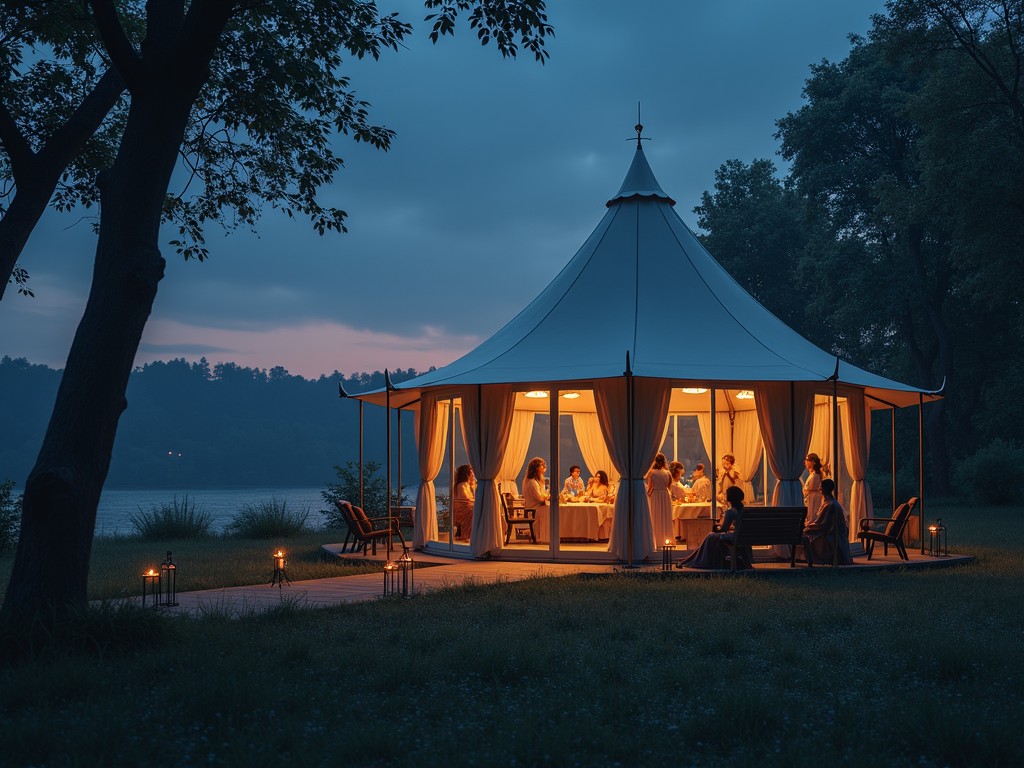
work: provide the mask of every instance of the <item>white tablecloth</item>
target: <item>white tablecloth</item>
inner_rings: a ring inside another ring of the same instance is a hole
[[[673,522],[676,537],[687,538],[682,521],[684,520],[700,518],[710,518],[711,511],[711,506],[710,502],[684,503],[673,504]]]
[[[607,538],[615,506],[608,504],[571,503],[563,503],[559,506],[560,516],[560,538],[569,538],[595,540],[602,538]]]

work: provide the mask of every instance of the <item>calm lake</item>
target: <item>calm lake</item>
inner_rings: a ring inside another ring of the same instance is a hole
[[[308,524],[317,528],[324,523],[319,511],[326,506],[320,494],[325,486],[284,488],[276,487],[205,489],[184,491],[177,489],[104,489],[99,502],[95,531],[97,536],[134,533],[129,517],[138,514],[140,509],[148,513],[153,508],[172,503],[176,495],[180,503],[187,492],[190,501],[195,501],[197,510],[201,509],[213,515],[213,530],[220,533],[244,504],[254,504],[276,498],[278,502],[285,502],[287,511],[309,510]]]

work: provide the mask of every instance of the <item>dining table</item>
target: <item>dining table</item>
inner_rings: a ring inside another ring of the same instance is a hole
[[[561,502],[559,506],[559,533],[560,539],[582,539],[595,541],[609,538],[610,530],[614,512],[614,505],[605,503],[577,502]]]
[[[673,504],[672,510],[673,516],[673,525],[676,537],[689,541],[690,538],[706,529],[710,533],[711,515],[711,502],[682,502]],[[706,520],[706,523],[688,523],[693,520]]]

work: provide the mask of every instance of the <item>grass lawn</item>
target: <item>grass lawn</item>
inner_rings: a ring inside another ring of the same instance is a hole
[[[127,651],[62,654],[0,666],[0,763],[22,766],[137,765],[150,764],[260,766],[500,765],[620,766],[1014,766],[1024,759],[1024,613],[1020,608],[1024,508],[931,507],[949,526],[951,549],[978,555],[972,566],[930,571],[858,573],[827,571],[801,578],[605,579],[564,578],[449,589],[407,600],[383,600],[316,611],[286,606],[272,613],[235,620],[109,613],[101,620],[133,626],[143,639]],[[270,546],[252,544],[260,579],[269,578]]]

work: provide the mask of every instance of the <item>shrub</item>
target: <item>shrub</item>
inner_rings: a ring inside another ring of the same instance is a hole
[[[7,480],[0,484],[0,554],[14,548],[17,542],[20,530],[20,522],[23,496],[15,497],[13,492],[14,480]]]
[[[960,461],[955,474],[957,487],[970,496],[992,504],[1008,504],[1018,499],[1018,489],[1024,481],[1024,449],[1018,444],[997,438],[970,456]]]
[[[327,488],[320,493],[329,507],[325,510],[321,510],[328,528],[345,528],[344,523],[340,513],[335,506],[335,501],[346,500],[355,505],[359,505],[359,475],[357,462],[348,461],[344,467],[334,466],[340,483],[327,483]],[[387,482],[385,477],[376,475],[381,466],[376,462],[370,461],[363,465],[363,506],[369,516],[379,516],[387,514]],[[392,506],[400,506],[408,503],[409,499],[400,488],[392,488]]]
[[[301,535],[309,530],[307,523],[309,512],[308,508],[297,512],[287,510],[285,499],[279,502],[275,497],[269,501],[260,501],[243,505],[239,513],[233,516],[226,529],[229,534],[241,537],[259,539],[284,538]]]
[[[201,508],[197,508],[195,502],[185,494],[180,502],[176,495],[171,504],[153,505],[148,512],[139,507],[138,515],[130,516],[129,521],[138,536],[148,540],[185,539],[203,538],[211,536],[213,516]]]

